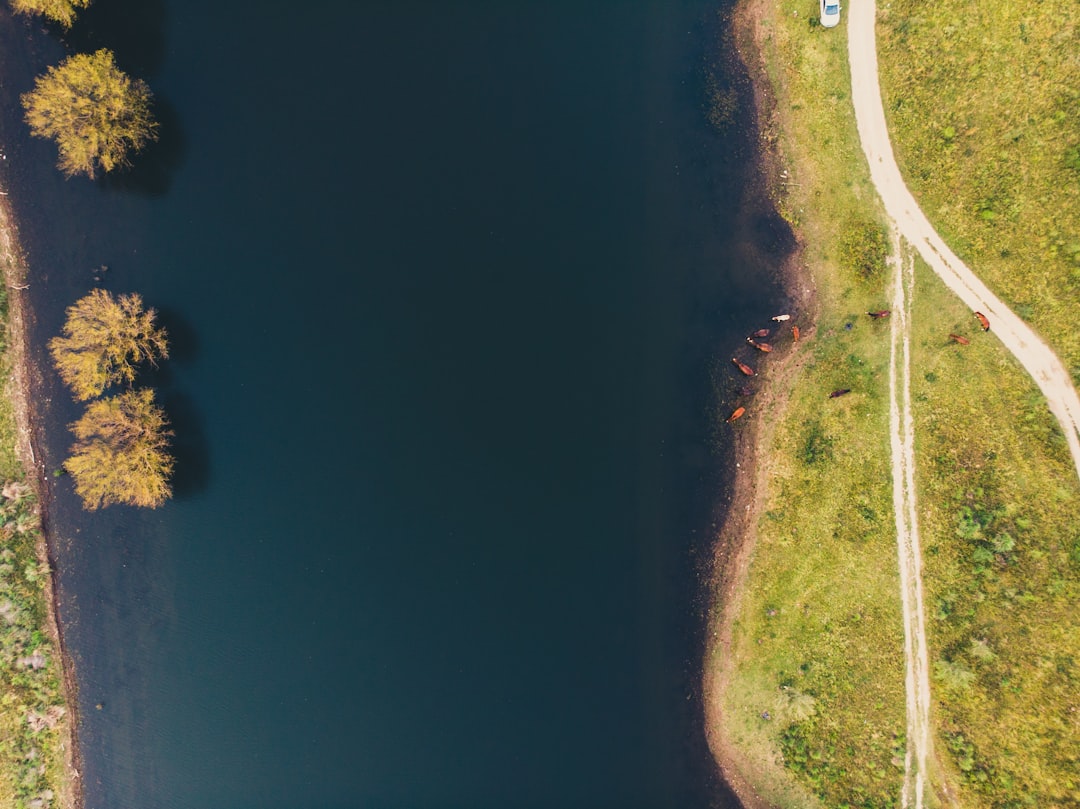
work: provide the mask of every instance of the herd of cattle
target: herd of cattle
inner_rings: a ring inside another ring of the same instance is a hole
[[[762,340],[771,336],[775,328],[777,338],[784,324],[792,320],[791,314],[781,314],[771,318],[777,325],[771,328],[761,328],[745,339],[749,345],[761,352],[768,353],[773,351],[773,345]],[[756,369],[734,357],[732,362],[740,373],[748,377],[756,376]],[[741,406],[732,411],[727,419],[728,423],[734,422],[746,414],[746,408]],[[991,327],[988,319],[983,313],[975,311],[974,315],[977,319],[983,331],[988,331]],[[876,320],[887,318],[891,313],[889,309],[866,312],[870,318]],[[970,340],[961,335],[949,333],[950,340],[962,346],[969,345]],[[790,327],[791,343],[799,342],[800,333],[798,325],[793,323]],[[852,392],[847,387],[831,391],[828,398],[838,398]],[[749,395],[753,392],[748,386],[740,389],[741,395]]]

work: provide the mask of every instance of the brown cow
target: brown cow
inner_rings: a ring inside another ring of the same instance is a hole
[[[732,358],[732,362],[737,366],[740,372],[747,376],[755,376],[756,373],[753,369],[734,358]]]
[[[755,331],[751,337],[760,338],[768,337],[770,333],[770,329],[765,328]]]
[[[962,336],[956,334],[950,333],[949,335],[950,339],[957,343],[961,345],[969,345],[970,341],[966,338]]]
[[[879,310],[866,313],[872,318],[875,319],[881,319],[889,316],[891,312],[888,310]]]
[[[742,417],[745,413],[745,407],[739,407],[734,410],[728,418],[726,423],[730,423]]]
[[[800,335],[800,331],[798,326],[792,326],[792,336],[794,342],[798,342]]]
[[[990,324],[988,318],[982,313],[977,311],[973,313],[979,321],[984,331],[988,331],[990,328]]]
[[[767,353],[772,351],[772,347],[769,343],[757,342],[751,338],[747,338],[747,342],[752,346],[760,351]]]

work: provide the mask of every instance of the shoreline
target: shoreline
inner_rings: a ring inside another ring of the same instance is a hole
[[[64,782],[54,785],[59,791],[55,805],[66,809],[81,809],[84,804],[81,776],[81,758],[77,735],[79,716],[77,697],[78,691],[73,662],[67,650],[59,617],[58,585],[54,551],[49,534],[48,504],[49,492],[38,434],[39,427],[32,415],[32,393],[39,370],[29,359],[28,321],[34,317],[22,293],[25,288],[28,271],[26,258],[18,238],[18,227],[7,195],[0,198],[0,255],[5,258],[4,279],[8,292],[8,315],[7,329],[10,341],[8,353],[11,364],[11,373],[6,393],[13,405],[16,424],[16,452],[37,499],[40,527],[35,549],[39,562],[47,567],[49,574],[44,581],[43,589],[46,611],[44,630],[48,636],[60,662],[61,695],[66,713],[60,722],[63,754]]]
[[[816,331],[817,298],[813,278],[801,265],[805,246],[802,232],[794,226],[795,248],[778,270],[801,330],[801,343],[771,364],[766,382],[756,396],[756,413],[743,424],[734,442],[737,470],[731,502],[714,542],[708,580],[710,603],[707,611],[702,681],[705,732],[711,754],[730,789],[735,793],[744,809],[774,809],[754,788],[749,762],[728,735],[720,703],[729,675],[725,661],[733,633],[733,622],[748,573],[771,468],[764,453],[788,403],[790,386],[802,366],[800,344],[813,338]],[[732,16],[733,37],[738,55],[751,79],[760,150],[758,156],[764,196],[776,204],[787,160],[780,150],[776,95],[766,70],[760,39],[764,0],[740,0]]]

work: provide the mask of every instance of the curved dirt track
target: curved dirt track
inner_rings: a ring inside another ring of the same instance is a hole
[[[920,809],[924,806],[927,768],[931,753],[929,667],[922,600],[921,559],[914,480],[914,438],[909,385],[910,359],[909,340],[910,290],[913,286],[911,265],[904,267],[898,236],[910,242],[934,271],[965,304],[987,316],[996,335],[1035,380],[1064,431],[1077,472],[1080,476],[1080,398],[1064,365],[1020,318],[1005,306],[946,245],[923,214],[904,183],[891,148],[878,81],[875,33],[876,11],[874,0],[852,0],[848,14],[848,49],[852,83],[852,98],[861,144],[868,161],[872,179],[892,223],[894,234],[894,281],[890,397],[894,497],[904,626],[908,746],[901,806]]]
[[[876,6],[874,0],[851,0],[848,11],[848,49],[852,80],[852,97],[860,139],[869,164],[872,179],[889,215],[901,235],[914,246],[942,280],[968,307],[986,314],[995,334],[1033,378],[1046,398],[1051,411],[1061,424],[1077,471],[1080,476],[1080,398],[1064,365],[1028,325],[995,296],[947,246],[928,221],[904,183],[894,158],[887,130],[878,79],[875,31]]]

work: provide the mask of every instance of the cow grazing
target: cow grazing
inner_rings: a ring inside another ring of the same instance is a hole
[[[726,421],[730,423],[742,417],[745,413],[745,407],[737,407],[731,414]]]
[[[760,351],[768,353],[772,351],[772,347],[769,343],[758,342],[750,338],[747,338],[747,342],[752,346]]]
[[[956,334],[950,333],[949,338],[953,341],[959,344],[964,346],[969,345],[970,341],[966,338],[962,336]]]
[[[866,313],[872,318],[875,319],[882,319],[887,317],[891,314],[890,310],[879,310]]]
[[[990,325],[988,318],[982,313],[977,311],[973,314],[979,321],[983,330],[985,331],[989,331]]]
[[[851,392],[851,389],[838,389],[829,394],[829,398],[838,398],[847,394]]]

